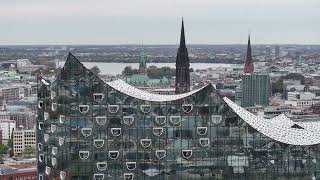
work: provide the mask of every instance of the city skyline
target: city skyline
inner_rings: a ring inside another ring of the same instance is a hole
[[[181,17],[185,17],[187,44],[246,44],[246,37],[250,30],[252,37],[252,44],[320,44],[320,36],[316,33],[320,31],[320,26],[314,23],[320,16],[317,10],[320,5],[319,1],[311,0],[306,3],[302,0],[262,1],[244,0],[240,2],[235,0],[219,1],[204,0],[200,2],[194,0],[184,1],[180,0],[174,1],[152,1],[140,0],[133,2],[126,0],[114,2],[108,2],[99,0],[89,1],[80,0],[76,1],[44,1],[34,0],[26,2],[17,0],[8,2],[1,2],[0,11],[0,19],[4,26],[0,31],[0,45],[37,45],[48,44],[53,45],[76,44],[95,44],[99,45],[110,44],[159,44],[178,44],[180,23]]]

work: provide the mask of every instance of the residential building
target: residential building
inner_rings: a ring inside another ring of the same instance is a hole
[[[2,140],[3,144],[7,144],[10,139],[11,139],[12,133],[16,128],[16,123],[12,120],[8,120],[9,119],[5,120],[0,120],[0,127],[2,134]]]
[[[13,148],[14,156],[22,156],[25,151],[26,148],[31,148],[35,150],[36,150],[36,130],[15,130],[13,134]]]

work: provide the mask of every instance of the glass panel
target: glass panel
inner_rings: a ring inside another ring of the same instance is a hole
[[[48,112],[44,112],[44,120],[46,120],[50,117],[49,116]]]
[[[193,105],[191,104],[184,104],[183,103],[182,108],[185,113],[188,113],[192,111],[193,107]]]
[[[89,110],[89,105],[79,105],[79,112],[83,114],[86,114]]]
[[[157,136],[161,136],[164,130],[163,128],[153,128],[153,134]]]
[[[170,116],[170,120],[173,125],[179,125],[181,121],[181,117],[179,116]]]
[[[192,155],[192,150],[182,150],[182,156],[186,159],[190,159]]]
[[[94,180],[104,180],[104,174],[94,174]]]
[[[59,115],[59,123],[62,124],[65,122],[66,117],[63,115]]]
[[[151,105],[141,105],[140,108],[143,113],[149,113],[151,110]]]
[[[207,127],[197,127],[197,131],[198,135],[205,135],[207,132]]]
[[[166,150],[156,150],[156,155],[159,160],[165,158],[166,154]]]
[[[163,125],[166,123],[166,116],[156,116],[155,119],[155,121],[158,123],[156,124]]]
[[[96,139],[98,140],[94,140],[94,146],[97,148],[102,148],[104,144],[104,140],[102,139]]]
[[[111,128],[111,132],[113,136],[117,137],[121,135],[121,128]]]
[[[89,158],[90,152],[88,151],[79,151],[79,156],[81,160],[85,160]]]
[[[88,137],[91,136],[92,132],[92,128],[83,128],[82,127],[81,132],[84,137]]]
[[[105,125],[105,124],[107,121],[107,117],[105,116],[97,116],[96,119],[97,124],[101,125]]]
[[[132,116],[123,116],[123,120],[124,124],[129,125],[131,125],[134,121],[134,117]]]
[[[124,176],[124,180],[133,180],[134,176],[134,174],[132,173],[124,173],[123,178]]]
[[[96,165],[98,170],[101,171],[105,171],[107,168],[107,162],[97,162]]]
[[[108,154],[109,154],[109,158],[114,160],[118,158],[119,154],[119,151],[109,151]]]
[[[60,176],[60,180],[65,180],[66,178],[66,172],[62,171],[60,171],[60,175],[58,176]]]
[[[142,147],[146,148],[151,146],[151,141],[152,143],[151,139],[141,139],[140,142],[142,146]]]
[[[104,99],[105,95],[102,93],[93,93],[93,97],[96,102],[100,102]]]
[[[49,176],[51,172],[51,168],[47,166],[46,165],[45,170],[46,175],[48,175]]]
[[[110,113],[117,113],[119,109],[119,105],[108,105],[108,109]]]
[[[126,166],[128,170],[135,170],[136,166],[136,162],[126,162]]]
[[[52,103],[51,108],[52,111],[56,111],[58,107],[57,103]]]

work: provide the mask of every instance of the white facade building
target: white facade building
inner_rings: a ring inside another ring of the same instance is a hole
[[[0,127],[2,134],[2,140],[3,144],[7,144],[9,139],[11,139],[11,137],[12,133],[16,127],[16,125],[15,121],[11,120],[1,120],[0,123]]]
[[[20,130],[18,131],[14,131],[13,144],[13,148],[14,154],[15,156],[19,156],[22,155],[27,147],[36,148],[36,130]]]

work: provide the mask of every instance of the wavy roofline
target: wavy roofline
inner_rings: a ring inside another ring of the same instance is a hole
[[[280,115],[273,118],[269,120],[267,119],[261,118],[249,112],[243,108],[236,104],[226,97],[223,97],[223,100],[226,105],[245,122],[255,129],[260,133],[274,140],[285,144],[294,145],[313,145],[320,144],[320,123],[307,124],[305,123],[296,123],[294,122],[284,115]],[[87,70],[95,76],[98,80],[112,88],[118,91],[127,95],[141,100],[158,102],[173,101],[185,98],[190,96],[196,93],[201,91],[207,87],[215,88],[211,83],[200,88],[186,93],[181,94],[169,95],[163,95],[150,93],[134,87],[130,85],[122,80],[117,80],[109,82],[105,82],[83,65],[76,57],[69,53],[67,60],[59,74],[56,78],[52,83],[45,81],[42,77],[39,79],[41,83],[47,86],[58,80],[61,74],[65,69],[67,63],[73,59],[86,70]],[[292,128],[293,123],[298,125],[302,127],[302,129]],[[70,57],[74,57],[71,60]]]

